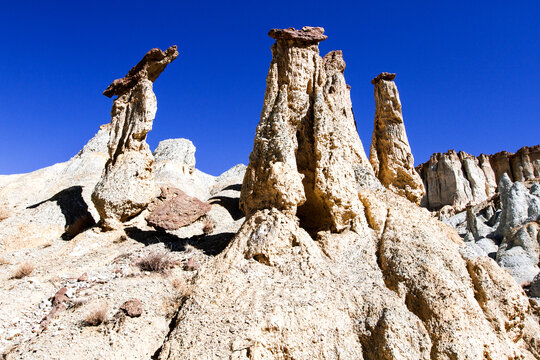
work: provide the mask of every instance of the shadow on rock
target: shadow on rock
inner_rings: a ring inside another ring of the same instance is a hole
[[[235,235],[235,233],[223,233],[208,235],[199,235],[188,238],[179,238],[178,236],[162,231],[157,231],[153,230],[147,231],[141,230],[135,227],[125,228],[126,235],[131,238],[147,246],[158,243],[163,243],[172,251],[185,251],[188,244],[202,251],[209,256],[215,256],[222,252],[227,246]]]
[[[245,216],[244,215],[239,206],[239,198],[228,197],[224,196],[214,196],[207,201],[211,204],[217,204],[225,208],[230,214],[233,219],[238,220]]]
[[[233,190],[236,191],[241,191],[242,185],[243,184],[231,184],[233,185],[229,185],[219,191]]]
[[[96,224],[94,219],[88,210],[88,206],[83,197],[82,196],[82,186],[72,186],[61,191],[48,199],[33,205],[27,207],[27,209],[34,209],[47,202],[52,201],[57,202],[66,221],[65,230],[61,237],[65,240],[70,240],[78,234]]]

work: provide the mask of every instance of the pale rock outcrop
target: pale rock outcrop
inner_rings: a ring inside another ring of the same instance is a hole
[[[498,359],[514,358],[533,359],[540,357],[540,324],[523,290],[489,258],[460,252],[464,244],[454,230],[433,218],[430,213],[383,187],[370,186],[353,193],[362,203],[351,228],[328,227],[313,233],[310,221],[302,218],[310,214],[300,212],[308,192],[297,169],[304,169],[296,159],[309,145],[303,137],[311,127],[302,127],[295,147],[297,129],[290,124],[296,109],[303,109],[309,114],[310,98],[298,82],[284,83],[280,91],[273,80],[313,79],[315,65],[319,60],[313,41],[322,38],[322,28],[271,30],[276,40],[263,113],[256,135],[254,148],[244,180],[241,199],[247,218],[227,248],[201,271],[193,284],[192,291],[178,311],[173,329],[155,357],[162,360],[179,358],[278,359]],[[352,201],[348,192],[329,192],[327,188],[314,186],[318,196],[329,198],[336,207],[349,207]],[[334,189],[355,188],[356,177],[346,176],[332,177]],[[358,157],[343,156],[349,152],[336,151],[343,169],[348,169],[351,163],[362,163]],[[325,142],[337,141],[342,132],[325,132]],[[337,225],[344,224],[340,211],[328,211]],[[314,126],[311,139],[316,150],[321,130]],[[333,128],[340,119],[330,117],[323,122],[327,128]],[[318,208],[310,208],[313,219],[320,219]],[[336,169],[330,168],[327,172],[331,177]],[[312,87],[316,90],[318,82],[313,80]],[[287,103],[290,95],[296,101]],[[288,189],[296,193],[283,193]]]
[[[461,151],[457,154],[459,161],[456,160],[456,151],[450,150],[445,154],[437,153],[432,155],[429,161],[416,167],[426,187],[426,195],[422,200],[422,205],[431,210],[438,210],[447,205],[452,206],[456,212],[462,211],[467,204],[476,205],[492,197],[497,192],[497,185],[505,173],[512,181],[532,181],[540,179],[540,145],[529,147],[524,147],[518,150],[515,154],[504,151],[491,155],[482,154],[476,157]]]
[[[153,83],[169,63],[179,55],[175,45],[163,52],[158,49],[151,49],[136,66],[132,68],[124,78],[116,80],[104,91],[104,95],[110,97],[118,95],[114,102],[111,113],[112,118],[110,136],[108,144],[109,159],[105,167],[103,174],[92,195],[92,200],[101,218],[101,224],[104,229],[112,229],[120,227],[121,223],[141,212],[157,194],[158,189],[154,182],[153,171],[154,159],[146,141],[146,134],[152,129],[152,125],[157,109],[157,102],[153,90]]]
[[[497,263],[509,271],[519,284],[529,284],[540,271],[538,264],[540,260],[540,198],[527,188],[520,182],[512,182],[507,174],[503,174],[499,184],[502,211],[497,231],[503,238],[502,242],[497,253]]]
[[[498,182],[503,174],[507,173],[511,180],[516,181],[521,181],[534,180],[540,178],[540,145],[530,147],[526,146],[519,149],[515,154],[504,151],[491,155],[490,160]]]
[[[100,126],[99,130],[95,135],[83,148],[79,153],[66,162],[56,164],[30,173],[4,176],[0,176],[5,181],[0,187],[0,211],[4,209],[2,224],[0,228],[0,252],[40,246],[60,237],[69,238],[93,223],[100,218],[91,201],[91,194],[100,177],[101,172],[108,158],[107,151],[107,143],[110,124]]]
[[[190,140],[181,138],[164,140],[159,143],[153,154],[155,159],[154,168],[154,181],[159,186],[172,186],[180,189],[190,196],[196,197],[205,200],[210,196],[209,190],[216,178],[195,168],[195,156],[196,148]]]
[[[260,121],[256,131],[255,142],[243,183],[240,202],[241,207],[248,218],[258,210],[274,208],[291,215],[298,215],[306,228],[313,232],[320,230],[343,230],[351,227],[362,210],[362,206],[356,195],[355,167],[370,167],[362,145],[357,133],[350,100],[350,92],[343,75],[345,64],[340,51],[334,51],[321,58],[318,51],[318,42],[326,39],[322,28],[305,27],[301,30],[287,29],[274,29],[268,34],[277,41],[272,47],[273,58],[267,77],[267,87]]]
[[[190,140],[181,138],[179,139],[170,139],[161,141],[153,153],[156,163],[160,163],[164,168],[167,161],[178,161],[182,164],[181,173],[186,174],[192,174],[195,170],[195,166],[196,162],[195,157],[196,148]]]
[[[536,275],[540,272],[539,263],[540,255],[540,187],[536,182],[528,189],[523,182],[512,182],[508,174],[504,173],[498,185],[500,193],[488,201],[472,206],[468,206],[467,210],[444,220],[455,228],[464,239],[467,249],[482,256],[488,256],[496,260],[497,264],[507,270],[519,285],[528,286]]]
[[[384,186],[415,203],[419,204],[425,192],[422,180],[414,167],[414,160],[405,129],[398,90],[394,82],[395,74],[387,73],[382,73],[373,79],[375,99],[375,113],[374,130],[370,150],[370,161],[376,175]]]
[[[423,179],[426,189],[426,197],[422,203],[429,209],[439,209],[446,205],[450,205],[456,208],[464,208],[470,201],[472,197],[472,193],[469,181],[466,180],[461,163],[460,158],[455,151],[451,150],[444,154],[433,154],[428,162],[421,165],[420,173]]]

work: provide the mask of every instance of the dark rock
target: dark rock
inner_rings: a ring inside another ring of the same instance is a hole
[[[141,301],[137,299],[131,299],[121,304],[120,308],[125,314],[131,317],[140,317],[143,311],[143,305]]]
[[[376,84],[381,80],[393,81],[397,75],[394,73],[383,72],[381,73],[373,79],[372,78],[371,83],[375,85]]]
[[[292,40],[299,43],[306,44],[315,44],[328,38],[324,33],[324,28],[320,27],[314,27],[304,26],[301,30],[293,29],[295,28],[281,29],[271,29],[268,34],[271,38],[278,40]]]
[[[208,212],[211,208],[210,204],[203,202],[196,198],[189,196],[179,189],[171,187],[162,187],[160,195],[149,208],[151,212],[147,219],[148,224],[159,229],[170,230],[175,230],[181,227],[186,226],[192,223]]]
[[[143,78],[147,78],[151,81],[154,82],[169,63],[173,61],[178,55],[177,46],[173,45],[164,52],[157,48],[153,48],[143,57],[141,61],[130,70],[125,77],[113,81],[102,94],[110,98],[115,95],[121,95],[133,87]]]

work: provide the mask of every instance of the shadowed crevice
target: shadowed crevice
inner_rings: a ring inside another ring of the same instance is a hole
[[[139,242],[147,246],[152,244],[163,243],[166,247],[172,251],[176,251],[181,252],[186,250],[186,244],[203,251],[204,255],[213,256],[220,254],[227,246],[236,234],[237,233],[223,233],[207,235],[197,235],[187,238],[181,238],[173,234],[162,231],[146,230],[142,230],[135,227],[125,228],[126,235],[134,240]]]

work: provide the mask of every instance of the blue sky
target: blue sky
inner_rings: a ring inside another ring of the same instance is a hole
[[[182,137],[191,139],[197,147],[197,168],[215,175],[241,162],[247,163],[262,105],[272,41],[266,34],[272,28],[324,26],[329,39],[320,44],[321,56],[331,50],[342,49],[347,66],[345,76],[352,89],[352,101],[360,136],[368,152],[373,127],[374,103],[371,79],[382,71],[396,72],[407,132],[417,164],[426,161],[432,152],[443,152],[451,148],[475,154],[517,150],[520,146],[540,144],[540,1],[370,1],[310,2],[142,1],[52,1],[46,2],[2,1],[0,16],[0,31],[3,35],[0,51],[0,174],[27,172],[69,159],[91,138],[101,124],[109,122],[112,101],[101,94],[112,80],[123,76],[151,48],[178,44],[180,55],[154,84],[158,102],[158,112],[148,142],[153,150],[160,140]]]

